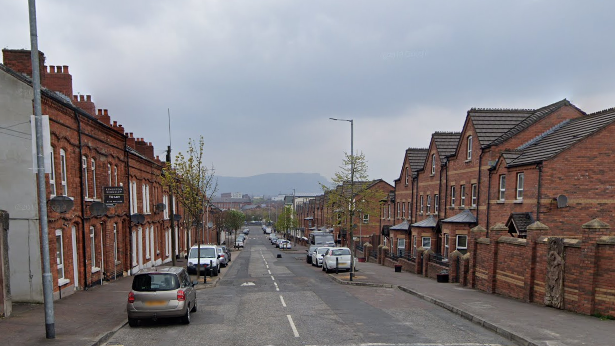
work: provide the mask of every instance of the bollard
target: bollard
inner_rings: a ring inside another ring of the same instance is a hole
[[[282,254],[277,254],[277,258],[282,258]]]
[[[204,276],[203,274],[203,283],[206,284],[207,282],[207,277],[206,272]]]
[[[336,274],[339,274],[339,257],[336,257]]]

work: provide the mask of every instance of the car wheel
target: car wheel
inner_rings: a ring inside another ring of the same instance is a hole
[[[128,318],[128,323],[130,327],[137,327],[139,323],[139,320],[137,319],[132,318]]]
[[[213,276],[218,276],[219,271],[219,267],[215,267],[217,268],[213,268]]]
[[[325,271],[325,266],[323,261],[322,270],[323,271]]]
[[[191,310],[191,312],[197,312],[197,301],[195,298],[194,304]]]
[[[190,324],[190,311],[191,310],[187,309],[185,314],[182,318],[182,323],[186,324]]]

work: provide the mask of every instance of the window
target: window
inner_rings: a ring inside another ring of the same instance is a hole
[[[369,222],[369,214],[363,214],[363,222],[364,224],[368,224]]]
[[[389,203],[388,205],[388,219],[392,218],[391,217],[391,207]]]
[[[465,206],[465,200],[466,194],[465,189],[465,185],[460,185],[460,206],[463,207]]]
[[[409,201],[407,204],[408,215],[408,219],[412,218],[411,217],[411,204]]]
[[[166,247],[165,246],[166,256],[168,257],[170,256],[171,242],[171,235],[170,230],[166,230],[168,231],[165,231],[165,235]]]
[[[457,235],[456,240],[456,249],[464,254],[467,252],[467,235]]]
[[[93,191],[93,198],[96,199],[97,195],[96,186],[97,188],[96,181],[96,168],[95,159],[92,158],[91,161],[92,178],[93,184],[92,183]]]
[[[118,170],[117,166],[114,166],[114,186],[118,186]]]
[[[66,155],[65,151],[62,149],[60,150],[61,168],[61,185],[63,197],[68,195],[67,188],[67,178],[66,159]]]
[[[150,257],[150,234],[147,228],[145,230],[145,251],[146,259],[149,259]]]
[[[431,237],[422,237],[422,247],[425,249],[430,249],[431,247]]]
[[[383,204],[381,212],[381,219],[385,219],[385,207]]]
[[[405,185],[408,185],[409,183],[409,169],[410,168],[406,167],[405,172]]]
[[[470,160],[472,157],[472,146],[473,138],[471,135],[467,137],[467,160]]]
[[[402,210],[402,218],[405,218],[405,212],[406,208],[405,207],[405,203],[402,202],[401,204]]]
[[[428,214],[431,213],[431,195],[428,195],[427,198],[427,212]]]
[[[400,202],[397,202],[397,217],[399,220],[400,216]]]
[[[422,194],[420,197],[420,213],[422,214],[424,211],[424,199]]]
[[[456,200],[455,191],[456,193],[455,189],[455,186],[451,186],[451,207],[454,207],[455,205],[455,198]]]
[[[448,259],[449,251],[449,235],[450,234],[446,233],[444,235],[444,250],[443,257],[446,259]]]
[[[136,181],[131,181],[130,186],[130,194],[131,214],[133,214],[137,213],[137,188]]]
[[[436,194],[434,196],[434,213],[436,213],[436,215],[439,211],[439,196],[440,195]]]
[[[50,194],[52,198],[56,195],[55,174],[55,166],[54,153],[54,149],[55,148],[51,147],[50,160],[51,169],[49,177],[50,189]]]
[[[523,193],[524,177],[524,173],[518,173],[517,176],[517,180],[516,199],[518,200],[522,200],[523,198]]]
[[[163,218],[165,219],[169,219],[169,210],[168,195],[164,195],[163,198],[163,203],[164,203],[166,207],[163,212]]]
[[[397,242],[397,253],[400,257],[404,255],[405,247],[405,238],[399,238]]]
[[[96,268],[96,256],[95,237],[95,228],[91,226],[90,229],[90,242],[91,260],[91,264],[93,273]]]
[[[136,231],[133,231],[132,234],[132,265],[135,266],[137,265],[137,236]]]
[[[432,154],[432,158],[431,173],[433,175],[435,174],[436,166],[436,155],[434,154]]]
[[[108,177],[108,186],[112,186],[112,171],[111,166],[112,165],[108,164],[108,171],[107,169]]]
[[[417,251],[417,237],[415,234],[413,237],[413,244],[412,253],[412,257],[416,257]]]
[[[82,156],[82,173],[84,184],[84,194],[85,198],[89,198],[88,178],[88,174],[87,159],[85,156]]]
[[[58,229],[56,232],[56,256],[58,276],[58,285],[63,285],[65,280],[64,261],[63,239],[62,230]]]
[[[500,175],[499,184],[499,200],[504,201],[505,199],[506,180],[506,175]]]
[[[472,207],[476,207],[477,205],[477,184],[472,184],[471,187],[471,205]]]
[[[114,263],[115,265],[118,261],[118,241],[117,228],[117,224],[114,224],[113,227],[113,237],[114,235],[113,242],[114,259]]]

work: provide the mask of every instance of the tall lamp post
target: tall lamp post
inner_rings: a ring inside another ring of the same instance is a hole
[[[354,213],[354,162],[353,139],[353,119],[347,119],[329,118],[330,120],[339,121],[345,121],[350,122],[351,128],[351,180],[350,207],[349,230],[349,236],[351,248],[351,268],[349,277],[350,281],[353,281],[354,271],[354,250],[353,229],[353,225],[352,225]]]

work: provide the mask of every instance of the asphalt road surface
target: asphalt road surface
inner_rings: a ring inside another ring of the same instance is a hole
[[[512,342],[436,306],[396,289],[364,287],[337,284],[318,268],[307,264],[305,252],[293,250],[278,251],[268,240],[259,227],[252,227],[244,249],[240,252],[234,252],[230,267],[222,269],[223,275],[217,287],[198,291],[198,312],[191,314],[191,324],[184,325],[174,320],[162,320],[143,323],[137,328],[123,327],[108,341],[106,345],[219,345],[223,346],[240,345],[426,345],[476,346],[515,345]],[[283,258],[276,258],[281,253]]]

